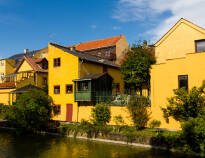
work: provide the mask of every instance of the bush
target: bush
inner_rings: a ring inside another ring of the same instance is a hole
[[[158,120],[153,120],[149,123],[149,127],[152,128],[159,128],[161,124],[162,123]]]
[[[150,112],[148,112],[147,107],[148,103],[148,99],[147,98],[142,96],[138,97],[132,96],[129,104],[128,105],[128,109],[130,113],[132,119],[136,128],[138,129],[142,129],[146,127],[148,120],[149,122],[150,116]]]
[[[168,99],[168,103],[169,103],[167,107],[162,109],[164,113],[164,116],[168,123],[169,119],[167,119],[171,116],[176,120],[182,122],[187,121],[190,117],[195,118],[199,115],[204,115],[205,113],[205,95],[204,97],[205,91],[204,92],[205,86],[205,81],[203,81],[203,85],[199,87],[200,88],[194,87],[192,89],[187,92],[187,91],[185,88],[177,89],[174,90],[174,96]]]
[[[184,141],[185,146],[187,151],[191,150],[192,151],[198,153],[200,153],[205,154],[205,120],[204,115],[203,117],[191,118],[182,125],[182,133],[181,137]]]
[[[128,126],[124,128],[123,127],[122,134],[124,134],[126,137],[127,144],[128,142],[132,143],[135,139],[136,141],[136,138],[137,134],[136,129],[132,128],[134,127],[128,127]]]
[[[49,97],[44,91],[36,89],[33,89],[21,94],[17,101],[15,106],[13,106],[11,111],[9,115],[7,115],[7,119],[13,123],[17,128],[18,129],[23,132],[29,132],[43,129],[48,126],[47,125],[49,121],[51,118],[51,104],[52,100]]]
[[[94,125],[104,126],[108,123],[110,122],[111,116],[110,108],[106,105],[104,104],[97,104],[92,110],[91,117],[92,117],[91,119]]]

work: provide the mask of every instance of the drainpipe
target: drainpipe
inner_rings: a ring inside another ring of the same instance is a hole
[[[37,72],[35,73],[36,75],[35,74],[36,81],[35,85],[37,86]]]

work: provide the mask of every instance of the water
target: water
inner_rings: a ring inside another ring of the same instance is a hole
[[[183,158],[187,156],[181,154],[173,153],[166,151],[155,150],[146,148],[130,147],[132,146],[122,145],[110,144],[106,143],[96,142],[85,140],[76,140],[72,138],[67,138],[51,136],[18,136],[13,133],[4,130],[0,130],[0,158]]]

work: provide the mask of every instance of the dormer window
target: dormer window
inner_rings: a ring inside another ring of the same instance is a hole
[[[110,50],[106,50],[105,52],[105,56],[109,57],[110,55],[111,50],[110,52]]]
[[[204,52],[205,50],[205,39],[201,40],[196,40],[195,42],[196,52]]]
[[[101,56],[102,52],[101,54],[101,51],[98,51],[97,55],[98,53],[98,56]]]

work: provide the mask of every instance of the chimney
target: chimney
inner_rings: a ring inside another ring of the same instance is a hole
[[[24,49],[24,52],[25,54],[29,52],[29,49]]]
[[[73,47],[70,47],[71,52],[72,51],[75,51],[76,50],[75,47],[71,46]]]

